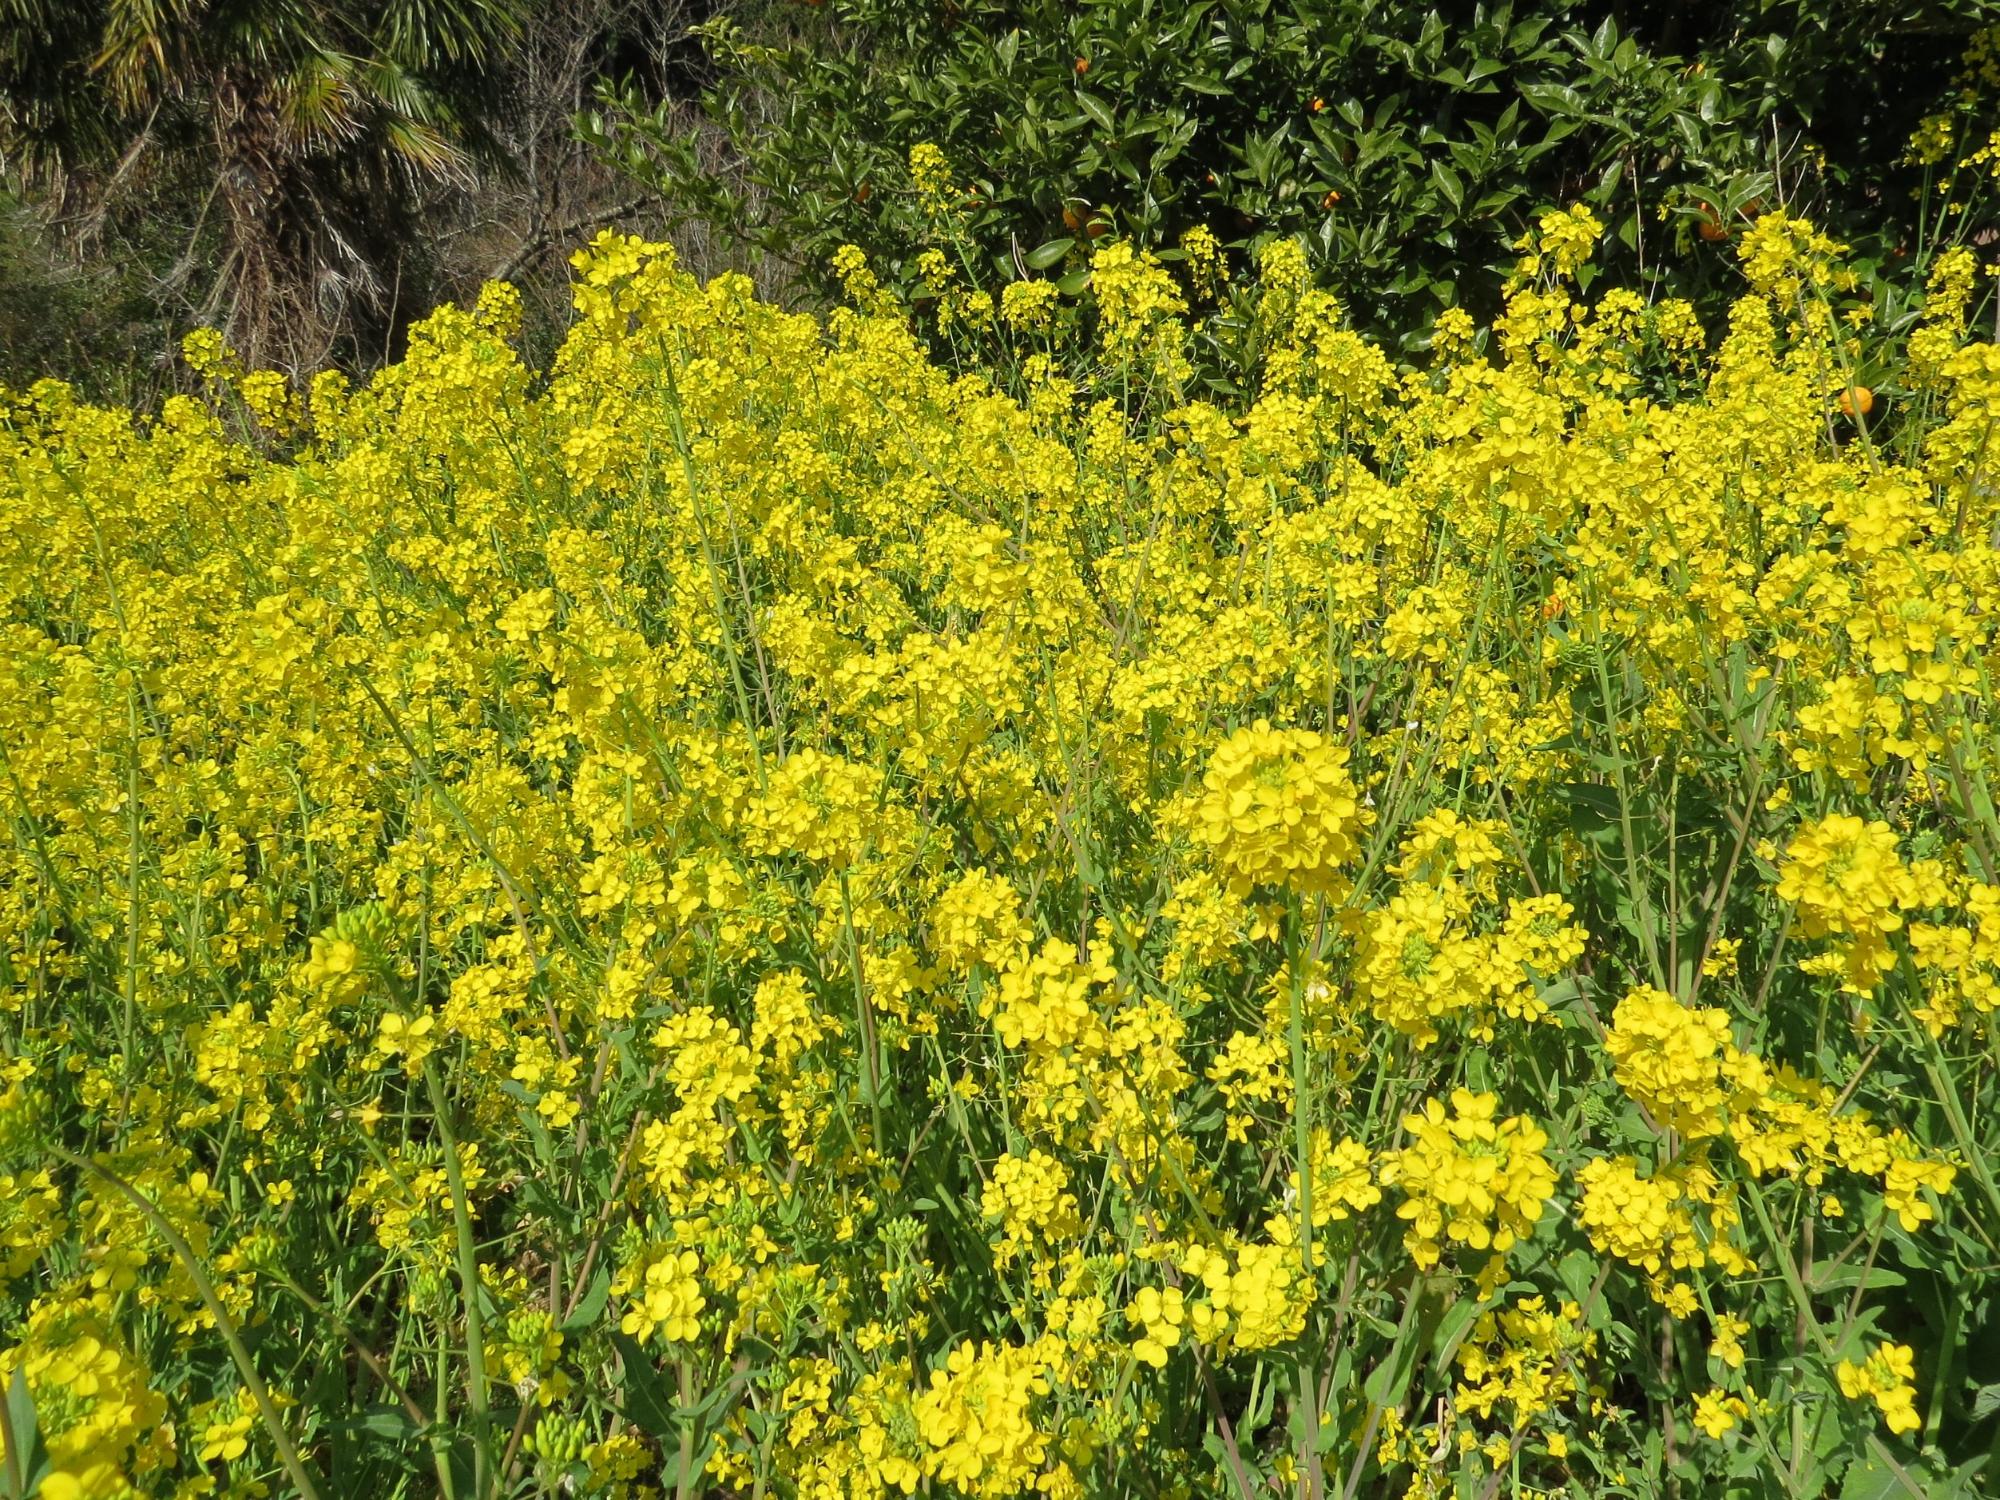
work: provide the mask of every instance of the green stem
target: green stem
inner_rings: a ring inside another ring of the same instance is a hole
[[[863,1065],[863,1079],[874,1137],[874,1146],[878,1154],[886,1149],[886,1138],[883,1132],[877,1034],[873,1013],[867,997],[863,968],[854,921],[850,885],[846,869],[839,872],[844,932],[849,953]]]
[[[1956,1145],[1983,1191],[1989,1205],[2000,1223],[2000,1184],[1996,1184],[1987,1155],[1978,1144],[1949,1075],[1938,1038],[1926,1026],[1921,1028],[1926,1047],[1924,1066],[1944,1111]]]
[[[488,1397],[483,1344],[483,1319],[480,1307],[481,1286],[463,1168],[444,1093],[434,1065],[427,1058],[422,1069],[443,1151],[444,1167],[452,1196],[458,1270],[465,1310],[465,1336],[468,1364],[468,1396],[473,1427],[474,1495],[482,1500],[487,1490]]]
[[[1299,1236],[1303,1276],[1308,1290],[1316,1287],[1312,1236],[1313,1228],[1309,1080],[1304,1036],[1303,983],[1300,967],[1302,946],[1298,929],[1300,917],[1295,914],[1290,925],[1290,982],[1288,987],[1289,1033],[1293,1087],[1293,1142],[1298,1180]],[[1319,1407],[1315,1378],[1316,1361],[1309,1337],[1302,1352],[1298,1369],[1305,1462],[1300,1465],[1302,1494],[1311,1500],[1320,1492]]]
[[[1777,1258],[1781,1275],[1792,1294],[1805,1325],[1823,1359],[1833,1362],[1836,1352],[1812,1310],[1811,1297],[1789,1251],[1779,1238],[1761,1190],[1753,1178],[1746,1178],[1745,1183],[1752,1208],[1773,1255]],[[1894,1458],[1880,1438],[1871,1433],[1867,1440],[1869,1452],[1888,1469],[1906,1491],[1917,1500],[1925,1500],[1925,1492]]]

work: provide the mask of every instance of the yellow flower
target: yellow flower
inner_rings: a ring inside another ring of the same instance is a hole
[[[438,1044],[436,1015],[427,1011],[415,1016],[406,1016],[396,1013],[385,1013],[381,1018],[375,1045],[378,1054],[384,1058],[400,1058],[406,1068],[413,1074],[421,1069],[425,1059],[435,1050]]]
[[[933,142],[919,142],[911,147],[908,154],[908,168],[924,212],[931,217],[943,216],[953,205],[954,195],[951,169],[944,151]]]
[[[696,1250],[665,1245],[652,1248],[621,1269],[610,1285],[613,1294],[628,1299],[628,1306],[619,1323],[624,1332],[645,1341],[656,1335],[669,1342],[691,1342],[701,1335],[699,1318],[707,1303],[700,1280],[701,1260]]]
[[[1179,1288],[1169,1287],[1164,1291],[1148,1286],[1140,1289],[1125,1310],[1126,1323],[1139,1332],[1132,1345],[1135,1355],[1142,1361],[1157,1368],[1164,1368],[1169,1355],[1181,1340],[1183,1326],[1187,1320],[1184,1298]]]
[[[1908,1346],[1884,1342],[1878,1344],[1862,1365],[1843,1359],[1836,1367],[1836,1379],[1842,1394],[1851,1400],[1873,1399],[1891,1433],[1900,1434],[1917,1431],[1923,1425],[1915,1409],[1915,1352]]]
[[[1053,283],[1045,281],[1016,281],[1008,284],[1002,291],[1000,309],[1002,320],[1018,331],[1030,333],[1045,332],[1050,328],[1059,298],[1058,290]]]
[[[1543,1153],[1548,1136],[1524,1115],[1494,1121],[1498,1096],[1456,1089],[1448,1109],[1438,1099],[1427,1100],[1422,1113],[1405,1116],[1402,1124],[1413,1144],[1382,1155],[1381,1182],[1403,1191],[1398,1216],[1410,1222],[1404,1243],[1420,1269],[1436,1265],[1445,1244],[1457,1244],[1502,1255],[1532,1231],[1556,1185],[1555,1173]]]
[[[1643,986],[1631,990],[1616,1006],[1604,1040],[1620,1087],[1652,1116],[1656,1125],[1694,1139],[1717,1134],[1724,1128],[1724,1107],[1731,1092],[1726,1075],[1735,1055],[1726,1013],[1716,1009],[1686,1007],[1662,991]]]
[[[1217,748],[1202,779],[1203,792],[1193,810],[1195,837],[1209,848],[1232,890],[1242,896],[1258,885],[1280,886],[1312,894],[1336,891],[1344,868],[1358,853],[1357,835],[1370,819],[1346,770],[1346,752],[1314,731],[1276,729],[1262,719],[1233,733]]]
[[[1695,1397],[1694,1424],[1709,1438],[1717,1440],[1733,1429],[1749,1415],[1749,1407],[1743,1399],[1717,1388],[1712,1389]]]
[[[1751,1331],[1751,1324],[1746,1320],[1727,1313],[1718,1313],[1714,1320],[1710,1355],[1732,1369],[1740,1369],[1744,1362],[1744,1352],[1740,1340]]]

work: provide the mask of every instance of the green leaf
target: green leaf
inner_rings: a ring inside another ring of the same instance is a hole
[[[1108,104],[1097,96],[1083,89],[1076,90],[1078,103],[1086,114],[1105,131],[1110,132],[1115,131],[1115,116]]]
[[[379,1404],[364,1407],[357,1412],[329,1421],[329,1428],[344,1433],[400,1444],[416,1438],[423,1429],[421,1425],[399,1406]]]
[[[7,1391],[5,1401],[10,1431],[21,1446],[21,1453],[10,1456],[18,1466],[24,1481],[22,1495],[33,1495],[44,1477],[51,1471],[52,1463],[47,1453],[33,1397],[27,1386],[23,1372],[17,1365]]]
[[[1445,1308],[1444,1295],[1436,1282],[1426,1279],[1417,1283],[1405,1304],[1403,1319],[1388,1355],[1378,1363],[1364,1384],[1364,1394],[1375,1406],[1399,1407],[1407,1392],[1416,1368],[1419,1353],[1429,1349]]]
[[[1866,1267],[1849,1263],[1839,1265],[1825,1264],[1815,1265],[1805,1279],[1809,1288],[1816,1292],[1828,1292],[1862,1286],[1867,1290],[1888,1289],[1907,1285],[1907,1278],[1899,1272],[1884,1266]]]
[[[676,1399],[664,1376],[634,1339],[620,1330],[610,1335],[623,1367],[621,1410],[625,1417],[650,1435],[664,1442],[677,1439],[680,1431],[675,1419]]]
[[[1448,1379],[1456,1353],[1479,1316],[1479,1304],[1473,1298],[1461,1297],[1452,1303],[1438,1323],[1431,1340],[1433,1371],[1440,1380]]]
[[[1557,797],[1570,806],[1570,827],[1577,836],[1588,841],[1607,843],[1622,837],[1619,797],[1614,789],[1593,783],[1568,783],[1555,788]]]
[[[1025,263],[1031,270],[1044,270],[1059,263],[1069,254],[1076,242],[1071,236],[1047,241],[1025,256]]]
[[[1463,183],[1457,174],[1440,161],[1433,160],[1431,167],[1431,177],[1434,184],[1456,212],[1461,208],[1463,196]]]
[[[1970,1493],[1956,1481],[1957,1476],[1946,1478],[1920,1460],[1898,1461],[1902,1474],[1895,1473],[1877,1454],[1870,1452],[1849,1466],[1838,1494],[1840,1500],[1909,1500],[1910,1490],[1904,1476],[1915,1483],[1925,1500],[1947,1500]]]
[[[583,1299],[558,1330],[566,1336],[580,1336],[595,1328],[607,1305],[611,1278],[608,1269],[600,1267]]]
[[[1589,1254],[1581,1250],[1572,1250],[1557,1264],[1557,1272],[1571,1300],[1581,1305],[1586,1301],[1598,1271],[1598,1262]]]

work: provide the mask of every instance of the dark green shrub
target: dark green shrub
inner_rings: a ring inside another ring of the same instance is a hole
[[[730,224],[823,293],[832,249],[853,242],[907,289],[926,227],[905,167],[912,144],[936,142],[972,190],[960,222],[982,281],[1055,268],[1099,231],[1168,250],[1195,224],[1239,250],[1273,234],[1304,237],[1359,323],[1404,348],[1420,343],[1442,306],[1489,312],[1517,240],[1540,209],[1580,200],[1611,228],[1604,269],[1623,282],[1715,312],[1742,287],[1725,240],[1762,205],[1783,203],[1853,243],[1863,269],[1976,231],[1977,203],[1940,224],[1922,222],[1926,168],[1910,159],[1910,137],[1928,115],[1950,117],[1950,163],[1977,144],[1978,58],[1964,62],[1988,0],[1908,0],[1841,8],[1809,0],[1637,0],[1633,3],[1441,5],[1389,0],[797,0],[740,10],[703,28],[717,74],[701,103],[735,155],[721,172],[685,128],[681,111],[611,94],[584,128],[622,169],[664,190],[683,213]]]

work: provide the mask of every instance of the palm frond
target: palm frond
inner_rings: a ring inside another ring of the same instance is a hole
[[[362,61],[357,68],[356,82],[374,107],[387,115],[426,124],[437,124],[448,114],[440,95],[419,73],[382,57]]]
[[[388,0],[382,11],[376,38],[383,54],[409,67],[426,71],[448,66],[480,65],[491,58],[498,44],[518,33],[526,8],[522,0]]]
[[[318,0],[216,0],[203,19],[209,57],[213,62],[269,75],[290,70],[300,58],[329,48],[337,27],[331,24],[347,7]]]
[[[175,66],[193,40],[193,0],[107,0],[98,49],[91,67],[103,76],[120,103],[128,107],[174,90]]]
[[[364,125],[359,116],[363,96],[355,81],[357,65],[353,58],[325,50],[308,53],[290,72],[278,90],[280,117],[287,133],[310,151],[326,151],[359,138]]]
[[[116,111],[90,73],[103,20],[100,7],[89,0],[0,0],[0,159],[27,176],[41,179],[60,174],[69,163],[116,150],[115,142],[125,134]]]
[[[383,121],[381,125],[381,136],[387,150],[405,166],[434,177],[454,177],[463,173],[467,164],[464,153],[445,133],[432,126],[408,118]]]

